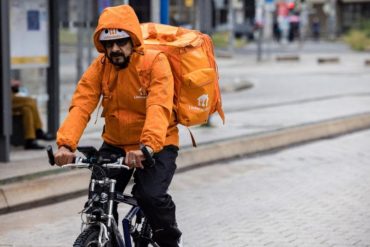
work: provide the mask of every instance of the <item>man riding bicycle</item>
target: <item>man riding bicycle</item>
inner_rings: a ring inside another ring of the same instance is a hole
[[[140,69],[148,53],[143,44],[143,39],[138,19],[133,9],[127,5],[106,8],[99,18],[99,22],[94,34],[94,42],[97,49],[101,54],[95,59],[79,81],[67,116],[57,134],[57,140],[58,150],[55,155],[55,163],[60,166],[72,162],[80,138],[90,118],[91,114],[97,106],[101,95],[103,96],[102,104],[105,123],[102,135],[104,141],[99,151],[101,156],[124,155],[126,164],[135,169],[123,170],[118,174],[113,175],[117,182],[116,189],[123,191],[134,172],[135,185],[132,192],[148,219],[154,234],[153,239],[162,247],[178,246],[181,233],[177,226],[175,211],[175,205],[167,191],[175,171],[179,140],[177,124],[173,110],[174,84],[173,77],[169,63],[164,54],[158,54],[153,61],[150,74],[150,84],[143,86],[140,79]],[[144,153],[152,155],[155,160],[155,166],[146,166]],[[118,219],[116,203],[114,217]]]

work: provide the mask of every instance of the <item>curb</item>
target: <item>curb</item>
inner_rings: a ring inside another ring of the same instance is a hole
[[[178,158],[176,163],[181,164],[178,170],[187,169],[218,161],[263,153],[296,145],[327,138],[331,138],[353,132],[370,128],[370,112],[368,113],[360,114],[342,118],[329,120],[316,123],[312,123],[299,126],[290,127],[270,132],[253,135],[245,136],[209,144],[193,149],[184,150]]]
[[[218,161],[263,153],[326,138],[330,138],[370,128],[370,112],[349,116],[343,118],[335,119],[286,128],[275,131],[239,137],[232,139],[205,144],[196,148],[189,148],[181,150],[177,160],[178,168],[177,172],[181,172]],[[3,185],[0,191],[0,214],[8,213],[59,201],[65,199],[87,194],[87,190],[90,176],[90,172],[86,170],[73,170],[64,173],[42,177],[36,179]]]
[[[235,92],[243,90],[252,88],[254,86],[253,83],[250,82],[245,80],[244,80],[239,79],[235,80],[231,83],[229,83],[225,85],[220,86],[220,90],[222,93],[226,93]]]
[[[280,55],[282,56],[277,56],[276,59],[276,61],[280,62],[287,61],[300,61],[300,56],[296,55]]]
[[[335,63],[339,63],[340,61],[341,60],[337,57],[321,57],[323,58],[318,58],[317,61],[319,64],[326,64],[331,63],[331,64]]]

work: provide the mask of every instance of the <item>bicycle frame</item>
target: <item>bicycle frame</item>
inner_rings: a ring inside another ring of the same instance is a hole
[[[130,229],[131,231],[130,226],[131,222],[140,210],[141,209],[137,206],[133,206],[129,212],[126,216],[122,221],[123,230],[126,247],[132,247],[131,240]]]

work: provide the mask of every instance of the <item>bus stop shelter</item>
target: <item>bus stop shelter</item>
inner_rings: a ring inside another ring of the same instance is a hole
[[[9,162],[10,158],[10,139],[12,132],[12,120],[10,74],[11,69],[10,58],[10,36],[11,30],[9,13],[11,0],[1,0],[0,3],[0,83],[0,105],[1,109],[0,116],[0,162]],[[48,131],[55,134],[59,125],[59,35],[58,1],[52,0],[39,0],[44,2],[47,4],[48,20],[48,42],[47,46],[48,52],[48,60],[46,84],[46,90],[49,97],[47,105],[47,123]],[[27,45],[27,42],[32,42],[32,40],[23,40],[24,44]],[[22,4],[22,0],[18,3]]]

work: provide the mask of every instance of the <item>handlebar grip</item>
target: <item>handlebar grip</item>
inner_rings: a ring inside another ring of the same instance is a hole
[[[48,145],[46,149],[49,160],[49,164],[52,166],[54,166],[55,165],[55,161],[53,151],[53,149],[51,145]]]

